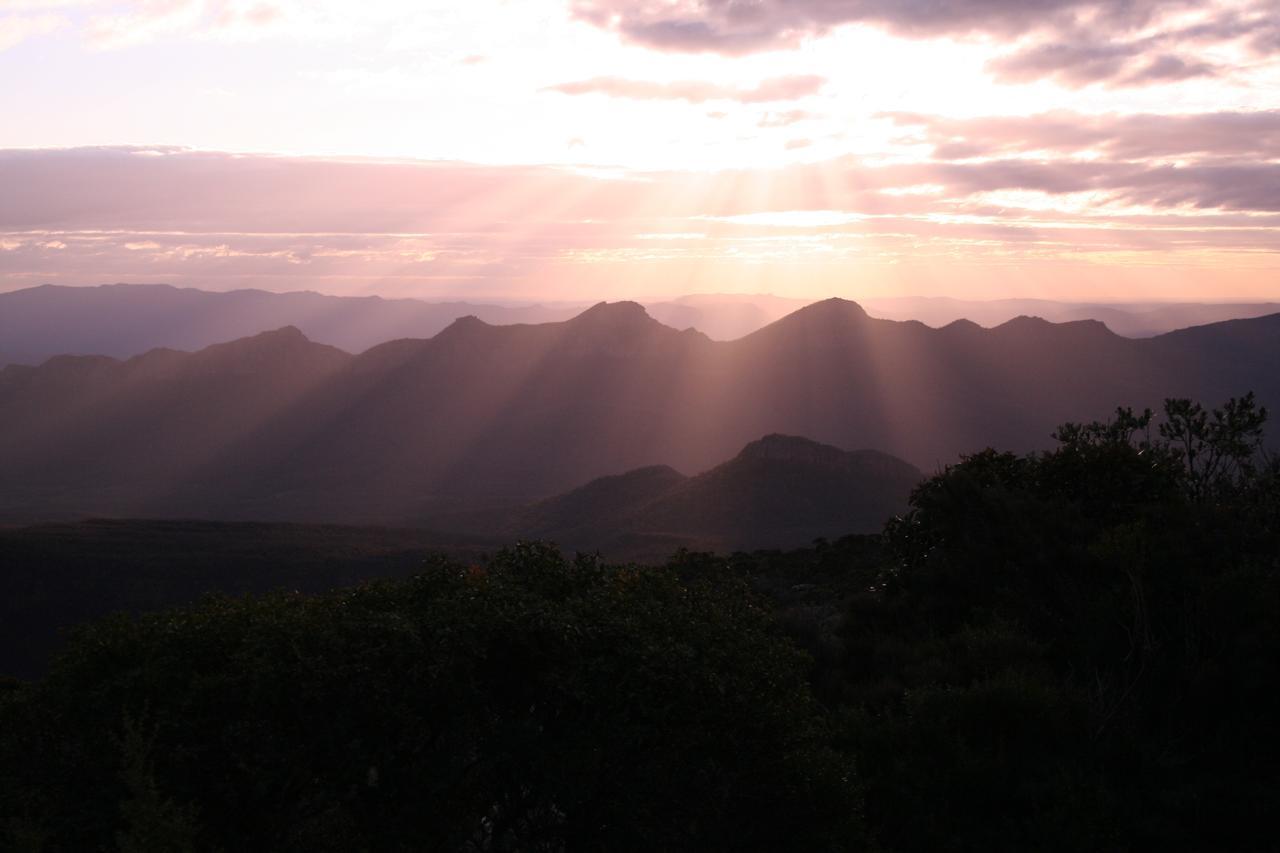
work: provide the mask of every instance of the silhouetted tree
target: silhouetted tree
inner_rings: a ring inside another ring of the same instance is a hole
[[[1270,830],[1261,819],[1280,792],[1280,740],[1268,720],[1280,713],[1276,680],[1280,662],[1280,521],[1276,465],[1262,452],[1265,414],[1249,395],[1210,412],[1185,400],[1167,400],[1162,421],[1122,408],[1110,422],[1063,425],[1056,450],[1024,457],[987,450],[969,457],[918,487],[909,513],[886,532],[894,557],[874,588],[851,599],[844,629],[848,743],[866,783],[868,820],[888,848],[902,850],[1269,849]]]

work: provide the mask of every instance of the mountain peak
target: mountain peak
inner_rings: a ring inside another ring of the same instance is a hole
[[[633,301],[600,302],[573,318],[571,322],[582,324],[619,326],[629,326],[656,323],[643,306]]]
[[[834,297],[815,302],[799,310],[796,314],[807,314],[848,317],[852,318],[856,317],[864,318],[869,316],[860,304],[854,301],[837,297]]]
[[[490,324],[472,314],[458,317],[437,335],[437,337],[444,337],[474,332],[479,330],[492,328]]]
[[[308,340],[303,332],[297,326],[291,325],[287,325],[277,329],[264,332],[257,336],[262,340],[274,339],[281,340],[304,341]]]
[[[1095,319],[1073,320],[1062,322],[1053,322],[1038,316],[1020,315],[995,327],[993,331],[1006,334],[1039,336],[1050,333],[1080,336],[1114,338],[1115,334],[1101,321]]]
[[[959,318],[948,323],[940,327],[940,331],[956,333],[970,333],[983,331],[982,327],[977,323],[967,318]]]
[[[334,359],[343,360],[351,356],[336,348],[311,342],[297,326],[291,325],[225,343],[212,345],[192,354],[193,364],[219,369],[228,366],[259,364],[287,358],[323,358],[326,362]]]
[[[225,349],[293,346],[302,343],[311,343],[305,335],[297,326],[288,325],[276,329],[261,332],[234,340],[209,346],[202,351],[209,351]]]
[[[860,326],[871,318],[858,303],[840,298],[831,298],[812,303],[789,314],[753,334],[770,336],[781,333],[828,339],[841,334],[852,326]]]
[[[794,462],[829,462],[845,457],[845,451],[830,445],[826,445],[803,437],[774,433],[747,444],[738,455],[737,459],[748,460],[770,460]]]
[[[565,323],[562,327],[578,345],[603,346],[605,351],[615,355],[631,353],[634,346],[645,344],[651,337],[669,332],[673,335],[681,334],[650,316],[642,305],[630,301],[598,303]]]

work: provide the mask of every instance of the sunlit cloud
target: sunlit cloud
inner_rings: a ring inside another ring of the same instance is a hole
[[[4,7],[0,5],[0,51],[4,51],[28,40],[55,32],[67,24],[66,18],[57,14],[17,14],[3,15]]]
[[[986,38],[1014,45],[1010,51],[993,59],[991,69],[1000,78],[1014,83],[1050,77],[1072,86],[1103,82],[1115,85],[1141,85],[1215,75],[1219,68],[1198,53],[1225,44],[1241,42],[1254,55],[1267,55],[1280,36],[1280,26],[1272,0],[1219,0],[1207,3],[1190,0],[1049,0],[1035,4],[1013,0],[959,0],[947,3],[898,2],[894,0],[765,0],[749,4],[693,0],[573,0],[577,17],[620,35],[623,39],[661,50],[743,55],[755,52],[792,49],[845,25],[878,27],[905,38]]]
[[[1224,68],[1206,61],[1191,60],[1169,53],[1151,55],[1151,45],[1141,42],[1117,43],[1082,41],[1077,43],[1039,43],[1000,57],[989,64],[998,81],[1009,83],[1023,83],[1047,78],[1071,87],[1079,87],[1103,82],[1118,86],[1139,86],[1175,82],[1201,77],[1214,77],[1225,72]]]
[[[1112,114],[1090,115],[1064,111],[1023,116],[999,116],[964,119],[899,113],[886,115],[900,125],[918,127],[938,158],[949,160],[1040,152],[1073,155],[1094,152],[1118,159],[1133,160],[1193,155],[1216,158],[1245,157],[1260,160],[1280,159],[1280,109],[1182,114]]]
[[[862,292],[890,292],[898,272],[957,266],[1031,264],[1044,273],[1081,264],[1119,264],[1165,271],[1172,262],[1204,270],[1214,264],[1239,295],[1265,291],[1280,268],[1280,164],[1165,166],[1109,161],[1002,160],[872,166],[849,159],[755,171],[632,173],[626,180],[566,168],[252,157],[177,150],[98,150],[0,153],[0,180],[33,204],[0,206],[0,281],[12,287],[36,282],[162,281],[220,288],[249,286],[428,296],[516,296],[533,292],[574,295],[608,280],[618,296],[669,295],[677,270],[698,269],[700,279],[728,286],[746,276],[785,292],[812,293],[806,288],[833,286],[856,268]],[[129,187],[128,206],[108,202]]]
[[[818,92],[826,82],[823,77],[815,75],[797,75],[766,79],[753,86],[742,87],[687,80],[664,83],[613,77],[600,77],[548,86],[547,90],[569,95],[601,94],[606,96],[644,100],[680,100],[692,103],[702,103],[710,101],[733,101],[746,104],[795,100]]]
[[[776,112],[770,112],[759,119],[757,126],[763,128],[787,127],[803,121],[819,118],[818,114],[805,110],[794,109]]]
[[[293,0],[136,0],[123,4],[101,4],[86,18],[84,30],[87,41],[96,48],[117,49],[175,39],[214,40],[241,42],[269,38],[294,40],[339,39],[350,35],[352,23],[359,27],[359,21],[329,0],[316,0],[304,3]]]

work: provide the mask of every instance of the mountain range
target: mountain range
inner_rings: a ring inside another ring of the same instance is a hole
[[[1103,322],[1110,330],[1121,336],[1135,338],[1151,337],[1184,328],[1236,319],[1248,319],[1280,312],[1280,302],[1233,302],[1211,303],[1187,302],[1069,302],[1040,299],[961,300],[949,297],[893,297],[862,300],[862,305],[876,317],[887,319],[916,320],[937,328],[964,318],[988,328],[999,325],[1019,316],[1033,316],[1057,323],[1091,320]]]
[[[564,321],[587,309],[590,303],[496,304],[468,301],[429,302],[412,298],[341,297],[309,292],[274,293],[258,290],[212,292],[161,285],[116,284],[93,287],[40,286],[0,294],[0,366],[9,363],[34,365],[58,354],[84,354],[129,358],[159,347],[189,351],[287,326],[297,327],[309,338],[356,354],[393,339],[433,337],[459,317],[474,316],[492,325]],[[1076,303],[1036,299],[962,300],[950,298],[880,297],[860,301],[870,315],[883,319],[916,320],[937,328],[964,318],[990,328],[1025,314],[1059,322],[1095,319],[1123,337],[1147,337],[1186,327],[1280,312],[1280,303]],[[739,339],[811,303],[807,300],[760,294],[694,294],[673,299],[642,302],[651,317],[676,329],[695,328],[717,342]]]
[[[65,354],[88,354],[127,358],[157,348],[193,350],[287,326],[299,327],[312,339],[356,353],[398,337],[432,337],[460,316],[474,315],[494,324],[535,323],[564,320],[582,311],[583,305],[504,306],[459,301],[430,302],[414,299],[386,299],[378,296],[340,297],[311,292],[274,293],[260,290],[214,292],[163,285],[112,284],[95,287],[41,286],[0,294],[0,363],[38,364],[50,356]]]
[[[942,327],[874,319],[855,303],[834,299],[815,303],[737,341],[717,342],[694,330],[679,331],[659,323],[636,303],[601,303],[565,322],[495,326],[473,317],[459,319],[433,338],[391,341],[356,355],[312,341],[292,326],[188,353],[161,348],[123,361],[101,356],[58,356],[36,367],[11,365],[0,371],[0,519],[34,520],[95,515],[415,524],[442,512],[517,507],[577,488],[592,479],[656,465],[689,472],[707,471],[761,436],[780,432],[839,447],[874,448],[928,471],[989,445],[1020,452],[1046,446],[1061,422],[1106,416],[1118,405],[1158,407],[1165,396],[1186,396],[1212,403],[1255,390],[1263,403],[1280,403],[1280,315],[1208,325],[1143,340],[1123,339],[1095,320],[1058,324],[1024,316],[989,330],[964,320]]]

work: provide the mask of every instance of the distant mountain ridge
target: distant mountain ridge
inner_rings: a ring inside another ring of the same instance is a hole
[[[989,445],[1018,452],[1048,446],[1052,430],[1064,421],[1106,417],[1119,405],[1158,407],[1165,397],[1186,396],[1213,404],[1254,389],[1264,405],[1280,408],[1280,315],[1216,324],[1142,340],[1118,337],[1097,321],[1060,324],[1022,317],[988,330],[963,321],[936,330],[921,323],[874,319],[856,303],[835,299],[810,305],[742,339],[720,343],[695,330],[678,331],[654,320],[636,303],[601,303],[567,321],[494,326],[476,318],[459,319],[433,338],[390,341],[355,356],[312,341],[291,327],[190,353],[157,350],[125,361],[99,357],[58,357],[38,366],[0,369],[0,518],[29,520],[96,515],[415,524],[441,510],[523,505],[568,491],[601,476],[659,464],[678,471],[706,471],[765,434],[804,436],[827,446],[876,448],[927,471]]]
[[[386,299],[378,296],[341,297],[309,292],[274,293],[258,290],[215,292],[161,285],[112,284],[95,287],[43,286],[0,294],[0,366],[9,363],[36,364],[53,355],[70,353],[129,357],[154,348],[193,350],[286,326],[297,326],[310,338],[354,353],[393,339],[432,337],[460,316],[478,315],[493,323],[539,323],[566,319],[580,312],[582,304],[515,307],[456,301],[432,303],[416,299]]]
[[[918,320],[936,328],[964,318],[985,327],[994,327],[1018,316],[1034,316],[1056,323],[1090,320],[1102,322],[1112,331],[1124,337],[1147,338],[1184,328],[1238,319],[1250,319],[1280,312],[1280,301],[1223,302],[1218,303],[1174,302],[1068,302],[1043,299],[1017,299],[967,300],[948,297],[889,297],[863,300],[862,304],[875,316],[886,319]]]
[[[433,337],[458,318],[472,316],[492,325],[533,324],[568,320],[589,306],[587,302],[517,306],[453,300],[433,303],[413,298],[341,297],[309,292],[274,293],[258,290],[212,292],[161,285],[116,284],[93,287],[41,286],[0,294],[0,366],[10,363],[33,365],[60,354],[103,355],[124,359],[158,347],[189,351],[286,326],[297,326],[309,339],[355,353],[396,339]],[[948,298],[884,297],[863,300],[861,304],[871,315],[883,319],[916,320],[937,328],[965,319],[990,328],[1021,315],[1038,316],[1053,322],[1098,319],[1122,337],[1148,337],[1185,327],[1280,312],[1280,303],[1069,303],[1035,299],[963,300]],[[648,314],[662,323],[677,329],[694,328],[718,341],[738,340],[811,303],[807,300],[760,294],[695,294],[668,300],[644,302]]]

